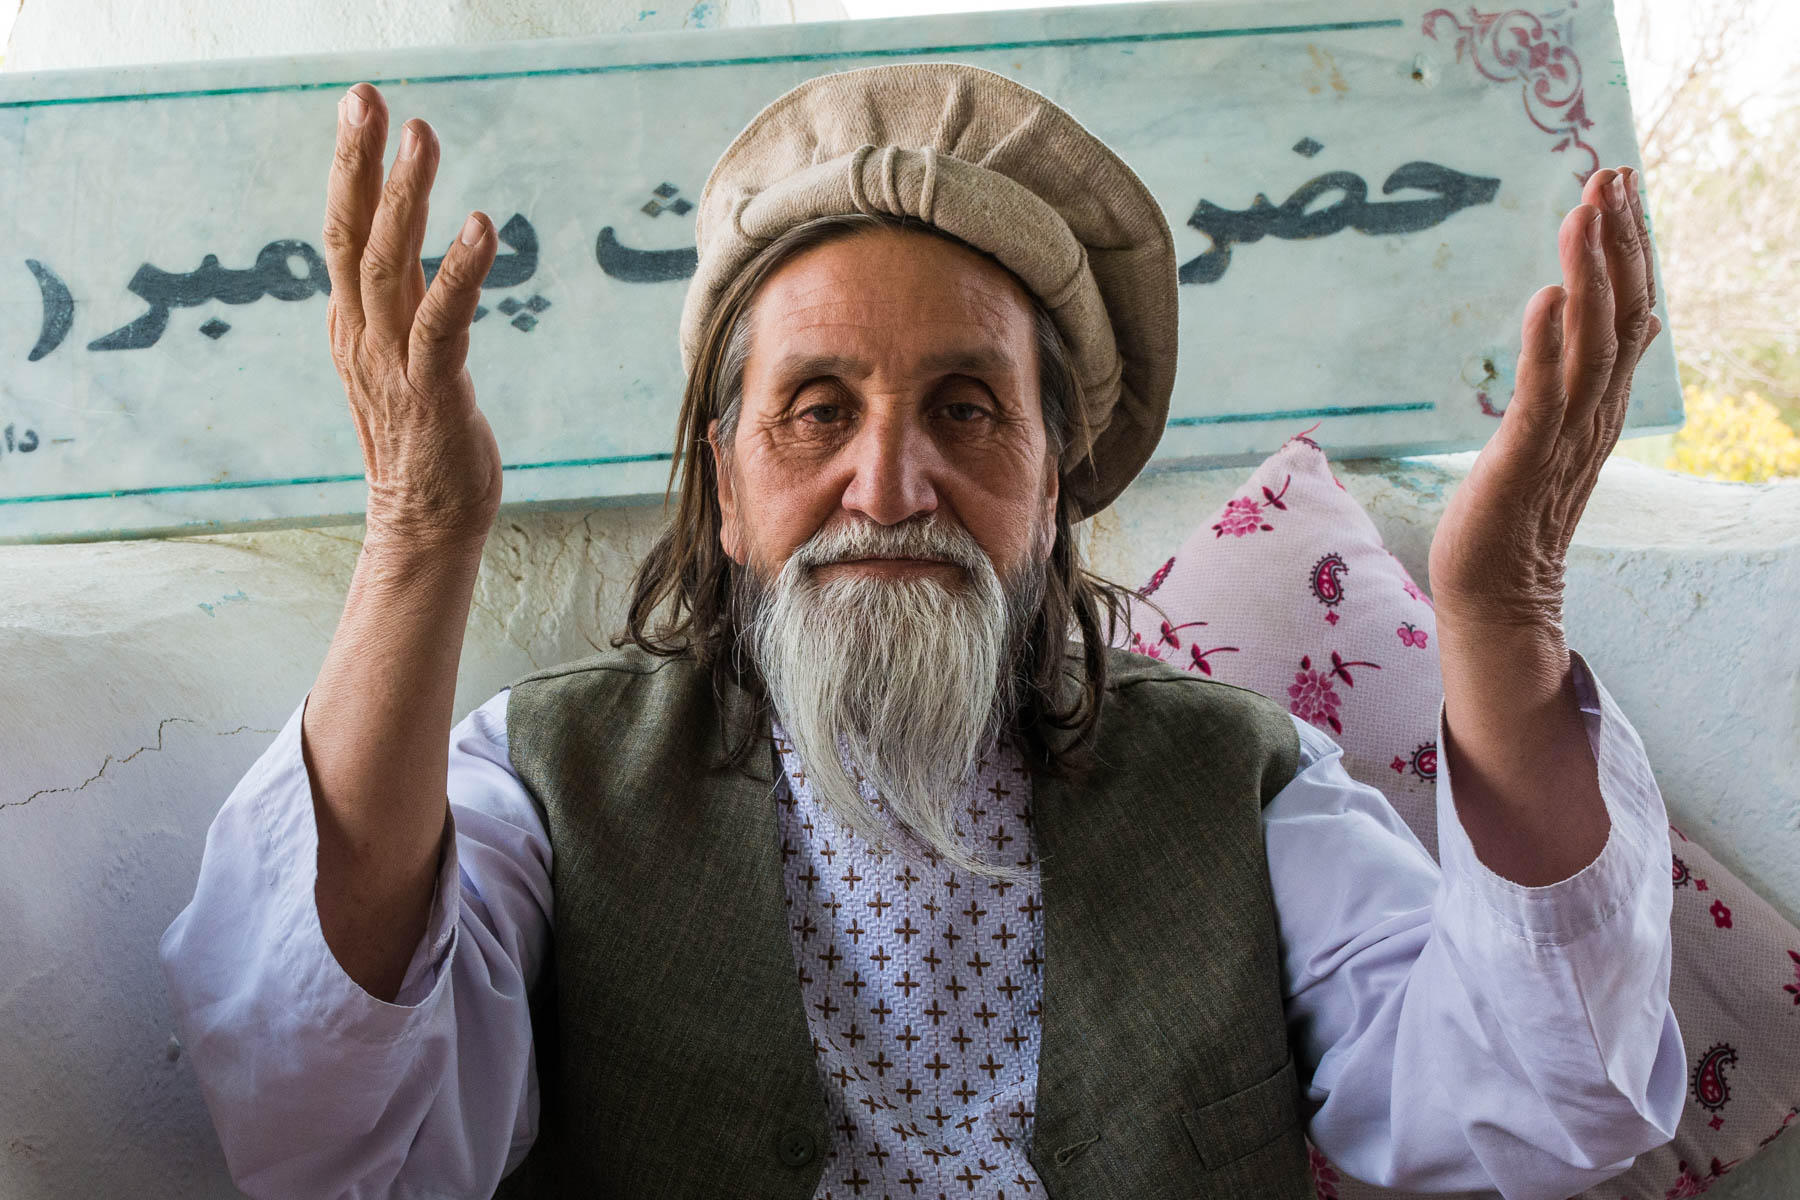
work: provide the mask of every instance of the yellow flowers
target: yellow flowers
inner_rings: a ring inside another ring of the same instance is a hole
[[[1719,393],[1696,386],[1685,388],[1686,425],[1673,437],[1672,452],[1665,465],[1672,470],[1724,480],[1758,482],[1782,476],[1800,476],[1800,435],[1785,423],[1775,405],[1749,389],[1737,395]]]

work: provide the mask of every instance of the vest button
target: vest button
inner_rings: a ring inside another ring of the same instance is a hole
[[[783,1133],[778,1142],[778,1151],[781,1161],[786,1165],[792,1167],[800,1167],[811,1161],[815,1155],[817,1150],[815,1138],[808,1132],[798,1129],[792,1129]]]

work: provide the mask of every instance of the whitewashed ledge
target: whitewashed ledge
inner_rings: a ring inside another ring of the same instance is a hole
[[[190,896],[207,827],[223,798],[305,694],[325,653],[358,551],[358,526],[156,541],[0,547],[0,737],[0,1030],[0,1194],[18,1200],[122,1194],[181,1198],[233,1195],[193,1078],[181,1061],[154,949],[161,932]],[[1800,912],[1800,640],[1793,629],[1800,584],[1800,483],[1751,486],[1708,483],[1616,459],[1607,465],[1570,559],[1569,633],[1640,730],[1676,818],[1790,913]],[[486,549],[459,680],[457,711],[466,712],[523,671],[583,654],[618,626],[632,569],[655,535],[662,513],[652,505],[503,516]],[[1137,583],[1240,485],[1247,468],[1202,472],[1162,471],[1141,478],[1092,530],[1091,555],[1102,572]],[[1424,583],[1430,531],[1472,456],[1339,463],[1345,487],[1369,509],[1390,547]],[[1790,1198],[1800,1170],[1797,1141],[1744,1166],[1711,1194],[1750,1200]]]

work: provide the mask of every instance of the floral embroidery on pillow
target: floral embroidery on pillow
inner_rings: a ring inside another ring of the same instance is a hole
[[[1423,603],[1429,608],[1434,607],[1430,596],[1419,587],[1399,559],[1389,551],[1384,548],[1384,552],[1400,575],[1403,589],[1413,600]]]
[[[1693,878],[1687,865],[1679,855],[1672,855],[1672,880],[1674,888],[1681,888],[1687,886]]]
[[[1161,634],[1156,642],[1146,642],[1141,633],[1134,631],[1127,649],[1151,658],[1176,664],[1176,659],[1164,659],[1164,646],[1178,652],[1182,647],[1178,632],[1183,629],[1206,626],[1209,622],[1195,621],[1173,626],[1166,620],[1161,623]],[[1207,660],[1209,655],[1225,652],[1239,652],[1240,648],[1235,646],[1222,646],[1202,650],[1197,642],[1188,646],[1189,663],[1180,664],[1186,669],[1198,671],[1210,677],[1214,670]]]
[[[1190,646],[1190,656],[1191,662],[1186,669],[1194,669],[1209,676],[1213,673],[1212,665],[1206,660],[1208,655],[1226,652],[1239,652],[1241,648],[1233,646],[1222,646],[1202,651],[1197,644]]]
[[[1731,1091],[1725,1076],[1725,1066],[1737,1066],[1738,1056],[1736,1049],[1728,1043],[1721,1042],[1714,1045],[1697,1059],[1690,1086],[1695,1099],[1703,1109],[1714,1114],[1708,1125],[1715,1130],[1722,1128],[1724,1121],[1720,1114],[1731,1099]]]
[[[1704,892],[1709,890],[1709,886],[1705,878],[1692,873],[1686,862],[1678,855],[1672,855],[1673,871],[1672,879],[1674,887],[1679,889],[1691,885],[1695,891]],[[1670,824],[1670,831],[1684,842],[1689,841],[1686,835]]]
[[[1795,972],[1795,983],[1784,985],[1783,990],[1793,995],[1795,1005],[1800,1007],[1800,953],[1789,949],[1788,954],[1793,961]]]
[[[1321,1152],[1309,1143],[1307,1148],[1316,1200],[1340,1200],[1337,1188],[1340,1178],[1337,1172]]]
[[[1437,773],[1437,747],[1435,742],[1427,742],[1417,747],[1411,755],[1406,757],[1396,756],[1390,765],[1395,772],[1403,773],[1410,769],[1416,778],[1422,781],[1429,782],[1435,781]]]
[[[1332,667],[1323,673],[1313,667],[1309,656],[1303,656],[1293,684],[1289,685],[1290,711],[1315,725],[1329,725],[1334,734],[1342,734],[1343,726],[1336,713],[1343,699],[1334,691],[1333,678],[1341,678],[1346,687],[1354,687],[1354,680],[1347,668],[1354,666],[1383,669],[1373,662],[1345,661],[1337,651],[1331,651]]]
[[[1238,497],[1229,501],[1218,522],[1212,526],[1216,538],[1228,533],[1239,538],[1256,531],[1272,531],[1274,527],[1266,522],[1263,512],[1263,505],[1250,497]],[[1284,481],[1280,493],[1272,492],[1268,486],[1261,486],[1266,505],[1286,512],[1288,506],[1282,501],[1293,478],[1290,474]]]
[[[1314,597],[1327,607],[1326,621],[1334,626],[1340,620],[1335,608],[1344,600],[1343,576],[1350,572],[1341,553],[1334,551],[1326,554],[1316,562],[1309,573],[1308,583]]]
[[[1676,1183],[1665,1195],[1665,1200],[1681,1200],[1702,1195],[1720,1178],[1737,1165],[1737,1160],[1723,1165],[1717,1157],[1712,1160],[1709,1174],[1704,1177],[1698,1176],[1685,1160],[1679,1164],[1679,1176]]]
[[[1175,564],[1176,558],[1171,556],[1152,576],[1148,582],[1140,591],[1141,595],[1148,596],[1157,590],[1167,578]]]

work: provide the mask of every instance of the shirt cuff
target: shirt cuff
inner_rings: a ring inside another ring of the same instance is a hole
[[[458,867],[453,822],[447,818],[440,844],[440,861],[428,920],[394,1001],[384,1001],[369,993],[345,972],[324,938],[316,903],[318,839],[311,780],[301,749],[301,724],[309,692],[265,756],[271,777],[253,793],[264,876],[274,891],[275,927],[282,932],[278,952],[290,964],[299,1000],[317,1026],[339,1036],[379,1044],[411,1036],[424,1026],[445,992],[450,973],[444,969],[455,947],[457,910],[446,899],[457,896]]]
[[[1564,945],[1579,939],[1605,923],[1626,904],[1647,879],[1667,874],[1667,814],[1644,749],[1634,729],[1580,654],[1571,650],[1571,670],[1610,823],[1608,839],[1596,859],[1566,880],[1539,887],[1520,885],[1497,874],[1480,861],[1456,810],[1448,756],[1440,754],[1436,793],[1441,862],[1447,888],[1482,908],[1515,936],[1537,945]],[[1446,745],[1444,706],[1440,702],[1437,744]]]
[[[446,819],[439,849],[439,865],[427,925],[404,975],[393,1003],[401,1006],[416,1006],[428,997],[447,963],[457,927],[457,914],[452,912],[446,898],[456,896],[460,899],[459,865],[453,811]]]

